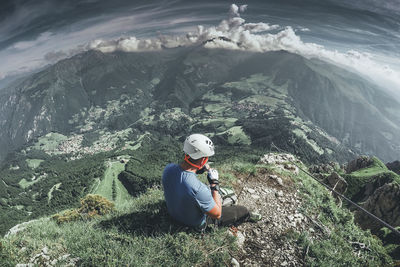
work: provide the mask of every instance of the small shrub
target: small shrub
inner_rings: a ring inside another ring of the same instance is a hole
[[[52,219],[56,221],[59,224],[67,222],[76,221],[80,219],[81,217],[77,210],[68,210],[61,214],[56,214],[52,216]]]
[[[59,224],[67,222],[76,221],[82,219],[90,219],[94,217],[104,215],[109,213],[115,210],[114,203],[99,195],[88,194],[85,198],[81,199],[81,206],[79,209],[69,210],[61,214],[57,214],[51,217]]]
[[[107,199],[99,195],[96,195],[90,194],[81,200],[81,206],[78,211],[81,214],[86,214],[90,217],[93,217],[99,215],[104,215],[109,213],[113,211],[115,205]]]

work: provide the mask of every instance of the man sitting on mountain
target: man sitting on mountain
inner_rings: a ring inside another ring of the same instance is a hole
[[[185,154],[184,160],[180,165],[176,164],[170,164],[165,167],[162,177],[162,182],[164,190],[164,194],[169,214],[177,221],[186,225],[199,229],[204,229],[210,222],[215,222],[219,225],[228,225],[246,220],[251,217],[247,208],[242,206],[234,206],[222,207],[221,202],[221,197],[219,193],[219,176],[217,170],[209,168],[206,164],[209,157],[214,155],[214,146],[212,141],[206,136],[199,134],[193,134],[185,139],[183,150]],[[210,184],[210,187],[199,181],[196,174],[202,173],[208,171],[207,177]]]

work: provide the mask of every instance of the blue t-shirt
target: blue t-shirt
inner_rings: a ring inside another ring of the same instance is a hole
[[[162,177],[162,182],[164,190],[164,194],[169,214],[178,221],[189,226],[198,227],[205,223],[206,217],[205,213],[211,210],[215,206],[215,202],[212,197],[210,189],[203,183],[198,180],[195,173],[183,170],[178,164],[170,164],[165,167]]]

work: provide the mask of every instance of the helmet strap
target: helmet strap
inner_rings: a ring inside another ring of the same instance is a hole
[[[208,161],[208,157],[203,157],[202,162],[201,161],[200,165],[195,164],[189,160],[191,159],[189,155],[185,154],[185,156],[184,161],[193,167],[194,167],[198,169],[202,169],[207,162]]]

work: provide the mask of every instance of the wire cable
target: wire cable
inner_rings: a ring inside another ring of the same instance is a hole
[[[307,171],[302,168],[296,163],[290,160],[287,160],[290,162],[306,174],[315,180],[336,195],[347,201],[349,203],[355,207],[359,210],[363,212],[371,218],[376,221],[383,225],[389,229],[399,237],[400,237],[400,231],[396,229],[392,226],[386,222],[375,215],[371,213],[364,208],[359,205],[340,193],[335,190],[323,182],[318,179]],[[286,151],[279,148],[272,142],[270,147],[275,147],[278,151],[282,153],[282,152],[290,154],[290,153]]]

